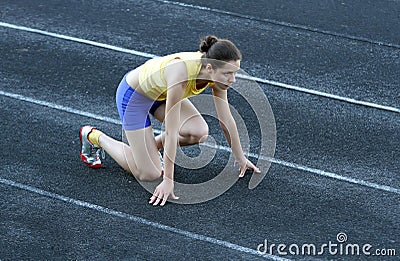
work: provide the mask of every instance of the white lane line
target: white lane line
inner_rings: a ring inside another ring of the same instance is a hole
[[[64,106],[49,102],[45,101],[39,100],[21,95],[2,91],[0,89],[0,95],[19,100],[43,106],[62,111],[91,118],[106,122],[112,123],[115,124],[120,124],[120,120],[115,119],[108,117],[102,116],[88,112],[83,111],[69,107]]]
[[[267,157],[261,156],[257,154],[251,153],[245,153],[247,156],[266,161],[270,162],[287,167],[307,172],[315,174],[321,176],[326,177],[353,184],[376,189],[400,195],[400,189],[395,188],[388,186],[366,181],[359,179],[343,176],[330,172],[297,164],[274,158]],[[203,146],[205,146],[225,151],[231,153],[231,148],[219,145],[215,145],[204,143]]]
[[[341,101],[353,104],[369,107],[382,110],[398,113],[400,113],[400,108],[396,108],[391,106],[387,106],[374,103],[357,100],[352,98],[344,97],[328,93],[315,90],[308,89],[301,87],[291,85],[274,81],[251,76],[241,75],[241,78],[254,81],[271,85],[280,87],[305,93],[319,96],[332,99]]]
[[[8,179],[0,178],[0,183],[27,191],[57,200],[82,207],[94,210],[113,216],[121,218],[161,230],[177,234],[191,239],[205,242],[232,250],[262,257],[271,260],[288,260],[278,256],[267,254],[261,254],[257,251],[253,249],[245,247],[226,241],[184,230],[145,219],[137,216],[122,212],[98,205],[68,197],[55,193],[47,191],[31,186],[22,184]]]
[[[351,104],[360,105],[373,108],[378,109],[384,110],[392,112],[400,113],[400,109],[392,106],[387,106],[369,102],[362,101],[319,91],[309,89],[292,85],[261,78],[239,74],[238,77],[243,79],[250,80],[265,84],[296,91],[341,101],[346,102]],[[13,29],[44,35],[71,41],[90,45],[107,49],[113,50],[119,52],[126,53],[143,57],[150,58],[157,57],[157,55],[147,53],[114,46],[107,44],[97,42],[64,35],[26,27],[24,26],[20,26],[2,22],[0,22],[0,26]]]
[[[334,173],[289,162],[273,158],[261,157],[257,154],[249,153],[246,155],[252,157],[262,160],[268,161],[276,164],[295,169],[338,180],[353,184],[388,192],[400,195],[400,189],[388,186],[366,181],[359,179],[343,176]],[[7,92],[0,90],[0,95],[11,98],[39,105],[74,114],[87,117],[106,122],[115,124],[120,125],[120,120],[107,117],[64,106],[63,106],[45,101],[39,100],[21,95]],[[231,154],[231,149],[227,146],[204,144],[206,146],[225,151]],[[158,134],[162,131],[154,129],[154,131]]]
[[[1,26],[12,29],[20,30],[28,32],[35,33],[52,37],[60,39],[72,41],[98,47],[103,48],[134,55],[149,58],[153,58],[157,56],[148,53],[137,51],[111,45],[83,39],[64,35],[45,31],[28,27],[15,25],[7,23],[1,22],[0,21],[0,26]]]
[[[378,41],[363,37],[354,36],[346,34],[316,28],[309,26],[280,21],[271,19],[255,17],[255,16],[248,15],[227,11],[219,9],[206,7],[202,6],[189,4],[180,2],[164,0],[153,0],[161,3],[175,5],[195,9],[212,12],[214,13],[232,16],[254,21],[264,22],[276,25],[297,29],[328,35],[357,41],[364,42],[372,44],[400,49],[400,45],[386,42]]]

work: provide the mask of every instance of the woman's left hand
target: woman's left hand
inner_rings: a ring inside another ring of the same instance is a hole
[[[246,158],[245,158],[237,163],[239,163],[239,169],[240,175],[239,173],[239,178],[244,177],[245,173],[247,169],[251,169],[255,172],[257,173],[261,173],[260,169],[254,165],[251,161]]]

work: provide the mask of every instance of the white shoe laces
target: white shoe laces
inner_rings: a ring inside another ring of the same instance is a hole
[[[105,159],[105,154],[104,149],[99,147],[93,146],[91,146],[91,155],[96,155],[96,159],[101,157],[103,159]]]

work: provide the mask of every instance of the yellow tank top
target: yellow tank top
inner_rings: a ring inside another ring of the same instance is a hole
[[[185,62],[188,74],[188,81],[184,98],[196,95],[204,91],[205,89],[214,83],[210,83],[201,89],[196,89],[196,79],[201,69],[202,64],[201,61],[202,52],[182,52],[160,57],[154,58],[147,61],[142,67],[139,76],[139,85],[144,92],[149,98],[160,101],[165,100],[167,95],[167,84],[164,75],[164,69],[167,64],[173,60],[179,58]]]

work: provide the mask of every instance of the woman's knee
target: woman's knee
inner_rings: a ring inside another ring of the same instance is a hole
[[[123,168],[126,170],[130,173],[137,179],[140,181],[153,181],[159,178],[161,175],[162,170],[161,163],[158,163],[159,165],[158,167],[156,163],[152,163],[150,159],[144,161],[148,163],[144,163],[142,162],[138,164],[133,159],[132,152],[130,156],[126,159],[128,164]]]
[[[138,181],[148,182],[156,180],[161,177],[161,169],[159,170],[151,170],[153,171],[142,169],[143,170],[138,169],[138,172],[134,175],[136,179],[140,180]]]
[[[197,133],[198,142],[200,143],[204,143],[207,139],[209,134],[209,129],[207,124],[204,124],[204,125],[201,130]]]
[[[203,124],[199,125],[194,128],[191,129],[188,134],[190,140],[194,142],[192,143],[204,143],[207,139],[209,133],[209,129],[207,123],[204,122]]]

